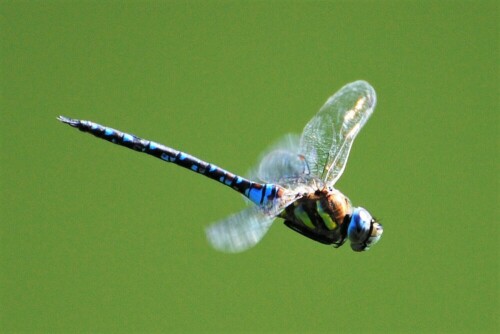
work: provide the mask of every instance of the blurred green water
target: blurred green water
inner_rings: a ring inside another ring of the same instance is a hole
[[[498,218],[498,3],[485,1],[353,2],[29,2],[7,1],[1,2],[1,161],[0,332],[389,332],[499,332]],[[337,186],[354,201],[382,219],[385,229],[382,241],[368,253],[356,254],[346,247],[336,250],[314,243],[277,224],[257,247],[240,255],[219,254],[208,248],[202,227],[244,207],[238,195],[210,180],[83,135],[59,124],[55,119],[58,114],[92,120],[179,148],[237,173],[246,173],[266,146],[287,132],[299,132],[329,96],[347,82],[364,78],[374,86],[378,95],[377,109],[355,143],[345,174]]]

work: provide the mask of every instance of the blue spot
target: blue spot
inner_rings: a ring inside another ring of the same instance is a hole
[[[265,194],[264,201],[266,202],[268,201],[268,197],[272,194],[273,188],[275,186],[268,184],[266,184],[265,187],[266,191],[265,189]]]
[[[191,169],[196,172],[197,170],[198,172],[198,166],[197,165],[193,165],[192,164]]]
[[[248,197],[251,201],[259,205],[261,204],[262,192],[262,190],[260,189],[250,188],[249,194]]]
[[[232,180],[230,179],[226,179],[224,183],[227,185],[230,185],[232,182]]]
[[[133,141],[133,137],[129,134],[124,134],[123,139],[124,142],[129,142]]]
[[[214,172],[217,168],[215,165],[211,165],[209,171],[210,172]]]
[[[114,134],[114,130],[109,128],[106,128],[105,131],[105,135],[110,136]]]
[[[219,180],[221,183],[224,182],[224,176],[221,176],[219,179]]]
[[[249,197],[249,189],[251,188],[247,188],[244,193],[245,196],[248,197]]]
[[[348,236],[352,244],[353,243],[360,243],[367,238],[370,231],[372,218],[370,214],[366,210],[362,208],[355,208],[352,214],[350,223],[348,227]]]
[[[91,128],[94,130],[96,130],[98,128],[97,124],[93,123],[89,123],[91,124]]]
[[[162,153],[160,157],[161,159],[166,161],[170,161],[170,158],[166,153]]]
[[[157,143],[151,141],[149,145],[150,149],[153,150],[157,149],[158,145],[157,147]]]
[[[242,182],[243,181],[241,177],[237,176],[236,179],[236,183],[238,184]]]
[[[180,160],[185,160],[186,159],[186,155],[182,152],[180,152],[179,157]]]

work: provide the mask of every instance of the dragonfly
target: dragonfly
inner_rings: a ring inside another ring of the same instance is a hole
[[[376,104],[376,93],[372,86],[365,81],[359,80],[346,85],[329,98],[316,114],[306,125],[301,135],[287,135],[264,154],[260,162],[247,179],[188,154],[153,141],[148,140],[89,121],[59,116],[58,120],[82,131],[121,146],[141,152],[201,174],[233,189],[243,195],[249,203],[247,208],[207,227],[206,234],[209,243],[217,250],[232,253],[245,251],[260,242],[274,221],[282,218],[285,226],[317,242],[337,248],[349,240],[351,249],[357,252],[365,251],[378,242],[383,232],[383,226],[363,207],[354,207],[348,197],[334,187],[344,171],[353,142],[356,137],[373,112]]]

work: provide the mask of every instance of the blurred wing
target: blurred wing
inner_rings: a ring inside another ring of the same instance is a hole
[[[372,86],[364,81],[357,81],[346,85],[331,97],[327,101],[319,111],[309,122],[305,127],[302,134],[300,145],[302,153],[306,158],[311,174],[321,179],[329,186],[333,186],[342,174],[344,170],[353,141],[374,110],[376,102],[376,94]]]
[[[270,227],[275,217],[264,214],[259,207],[253,206],[229,217],[208,227],[206,231],[207,238],[209,242],[216,250],[232,253],[241,252],[252,247],[262,239]]]
[[[267,232],[275,218],[289,205],[301,197],[291,191],[283,189],[283,193],[271,203],[265,206],[253,206],[228,217],[223,220],[211,225],[206,228],[206,233],[209,243],[216,249],[220,251],[232,253],[241,252],[252,247],[260,241]]]
[[[257,180],[261,182],[277,184],[286,186],[304,179],[309,175],[309,168],[304,156],[299,153],[300,145],[300,138],[296,135],[287,135],[272,146],[263,154],[258,167],[250,173],[250,179]]]

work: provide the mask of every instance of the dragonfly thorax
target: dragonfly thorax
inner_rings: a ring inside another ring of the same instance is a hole
[[[332,244],[337,247],[343,244],[347,236],[347,230],[348,220],[353,210],[350,200],[337,189],[324,189],[309,193],[305,195],[286,208],[279,216],[285,220],[285,225],[298,232],[316,241],[326,244]]]

